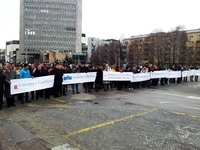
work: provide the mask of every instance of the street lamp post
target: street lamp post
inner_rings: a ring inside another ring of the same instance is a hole
[[[25,62],[28,63],[28,43],[29,45],[28,40],[28,35],[31,34],[31,35],[35,35],[35,31],[30,29],[25,28]]]
[[[25,63],[28,63],[28,58],[27,54],[28,50],[28,31],[29,30],[25,29],[25,39],[26,37],[25,44]]]

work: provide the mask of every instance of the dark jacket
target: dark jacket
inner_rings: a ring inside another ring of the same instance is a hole
[[[1,70],[0,71],[0,92],[3,92],[4,87],[5,83],[6,76],[3,74]]]
[[[100,69],[96,69],[98,70],[94,70],[94,72],[97,72],[97,77],[96,75],[95,83],[102,83],[103,81],[103,71]]]
[[[17,75],[16,71],[11,70],[10,72],[6,72],[2,73],[6,76],[5,82],[6,80],[5,89],[5,96],[4,94],[5,98],[11,98],[15,96],[16,95],[11,95],[10,86],[9,82],[13,79],[18,79],[18,75]]]
[[[54,85],[56,85],[61,86],[63,81],[63,71],[60,69],[55,68],[54,70],[53,68],[52,75],[54,75]]]

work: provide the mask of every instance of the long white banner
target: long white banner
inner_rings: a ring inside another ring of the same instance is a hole
[[[63,83],[62,83],[63,85],[70,84],[83,83],[90,82],[94,82],[96,78],[96,72],[89,72],[87,73],[76,73],[64,74],[63,77]]]
[[[189,71],[183,71],[182,73],[182,77],[185,77],[190,76],[191,72]]]
[[[132,79],[132,77],[133,73],[131,72],[122,72],[124,73],[118,72],[108,72],[104,71],[103,74],[103,81],[131,81]]]
[[[33,91],[49,88],[53,87],[54,81],[54,75],[49,75],[51,76],[38,77],[34,78],[18,79],[11,80],[11,95],[22,93]]]
[[[150,73],[137,73],[139,74],[134,74],[133,73],[131,82],[138,82],[150,80]]]
[[[195,76],[200,76],[200,70],[195,70],[194,73]]]
[[[124,73],[116,72],[108,72],[104,71],[103,74],[103,81],[124,81],[139,82],[157,78],[165,78],[163,77],[172,78],[176,78],[189,76],[193,75],[200,76],[200,70],[190,70],[188,71],[182,71],[184,72],[178,71],[157,71],[149,73],[142,73],[134,74],[131,72],[122,72]],[[54,81],[54,75],[49,75],[51,76],[38,77],[36,78],[18,79],[11,80],[11,94],[17,94],[22,93],[39,90],[53,87]],[[90,82],[94,82],[96,78],[96,72],[90,72],[88,73],[76,73],[64,74],[63,77],[63,85],[68,84],[72,84]]]
[[[151,78],[150,76],[151,79],[162,78],[168,78],[168,75],[169,71],[167,70],[163,70],[165,71],[157,71],[151,72]]]
[[[180,78],[181,76],[181,71],[170,71],[168,74],[168,78]]]

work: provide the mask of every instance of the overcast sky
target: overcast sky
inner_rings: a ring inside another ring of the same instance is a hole
[[[97,37],[103,39],[119,39],[122,37],[128,37],[133,35],[146,34],[150,33],[157,29],[160,29],[164,31],[169,31],[178,25],[184,25],[186,29],[196,29],[200,28],[200,22],[199,18],[200,10],[200,0],[83,0],[83,11],[82,32],[86,33],[87,37]],[[5,42],[12,40],[19,40],[19,0],[1,0],[0,9],[0,16],[1,20],[0,25],[0,48],[5,48]]]

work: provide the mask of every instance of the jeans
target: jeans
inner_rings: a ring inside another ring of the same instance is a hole
[[[76,89],[76,93],[80,92],[79,91],[78,84],[74,84],[70,85],[72,86],[72,92],[75,93],[75,87]]]
[[[28,92],[26,93],[21,94],[21,103],[24,103],[26,101],[27,103],[29,100]],[[25,97],[25,101],[24,100]]]

